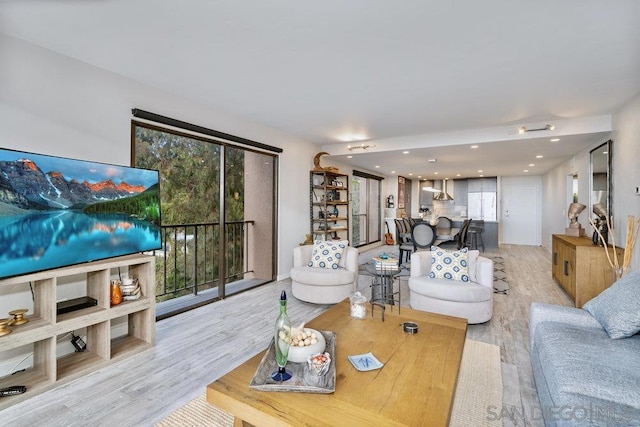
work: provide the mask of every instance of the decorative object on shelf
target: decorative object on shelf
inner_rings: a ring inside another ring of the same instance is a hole
[[[120,286],[124,301],[131,301],[139,299],[141,295],[141,290],[139,282],[137,278],[127,278],[123,280],[122,286]]]
[[[111,284],[110,301],[112,306],[120,304],[122,301],[122,292],[120,286],[120,282],[117,280],[111,280]]]
[[[594,230],[592,238],[594,245],[598,245],[603,246],[608,244],[608,230],[606,218],[607,218],[606,206],[602,203],[597,203],[593,205],[593,212],[597,217],[594,223]],[[602,239],[598,236],[601,235]]]
[[[25,315],[23,314],[27,313],[28,309],[17,309],[9,312],[9,315],[13,316],[13,319],[9,322],[9,326],[18,326],[29,322],[29,320],[23,316]]]
[[[0,336],[3,336],[11,333],[12,331],[8,327],[10,320],[11,319],[5,318],[4,319],[0,319]]]
[[[291,374],[285,371],[285,367],[287,362],[291,340],[291,324],[286,311],[287,305],[286,291],[282,290],[279,303],[279,314],[275,323],[275,333],[274,338],[276,363],[278,367],[278,371],[272,374],[272,379],[280,382],[288,380],[291,378]]]
[[[323,155],[329,155],[329,153],[327,152],[320,152],[315,155],[314,160],[314,167],[313,171],[316,172],[326,172],[339,173],[339,169],[337,167],[331,166],[322,167],[320,164],[320,157]]]
[[[306,237],[304,242],[300,243],[301,246],[308,245],[313,245],[313,238],[312,234],[305,234]]]
[[[393,195],[389,195],[387,198],[387,208],[393,208],[395,207],[394,202],[394,197]]]
[[[405,208],[405,178],[401,176],[398,176],[398,201],[397,206],[400,210]]]
[[[339,213],[339,211],[337,205],[334,205],[333,212],[334,217],[338,217]]]
[[[584,235],[585,231],[582,227],[578,220],[578,216],[586,207],[586,205],[579,203],[574,202],[569,205],[568,213],[568,217],[570,221],[569,227],[565,228],[565,234],[570,235],[576,237],[580,237]]]
[[[624,276],[629,270],[632,255],[640,225],[640,218],[636,223],[635,216],[631,215],[628,218],[627,225],[626,244],[623,255],[623,262],[621,266],[616,252],[615,237],[615,233],[611,233],[611,245],[607,244],[603,246],[608,261],[611,267],[614,281]],[[595,222],[590,217],[589,220],[592,226],[596,231],[602,242],[606,242],[604,238],[601,234]],[[605,216],[607,230],[612,230],[612,223],[610,217]],[[611,248],[612,250],[611,255],[609,249]]]

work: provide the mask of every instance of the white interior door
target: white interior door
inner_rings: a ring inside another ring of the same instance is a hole
[[[509,244],[532,245],[540,245],[540,216],[539,195],[540,189],[538,185],[532,184],[503,184],[502,189],[503,199],[501,221],[502,243]]]

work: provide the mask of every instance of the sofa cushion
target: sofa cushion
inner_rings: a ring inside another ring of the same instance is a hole
[[[611,340],[603,329],[586,328],[551,321],[540,323],[535,330],[531,354],[537,386],[552,400],[551,404],[555,407],[569,405],[574,408],[580,405],[603,410],[614,404],[627,410],[634,408],[633,412],[640,408],[640,389],[638,385],[640,378],[640,335],[624,340]]]
[[[627,274],[617,281],[610,287],[597,296],[586,303],[583,308],[596,318],[612,339],[626,338],[640,332],[640,272],[633,272]]]
[[[335,270],[344,265],[343,257],[344,251],[348,243],[347,241],[318,241],[320,240],[314,242],[314,247],[312,252],[311,259],[308,264],[309,267],[312,267]]]
[[[447,279],[433,279],[427,276],[421,277],[412,277],[409,281],[409,289],[414,293],[432,298],[441,300],[457,302],[473,303],[492,300],[492,289],[472,282],[455,281]]]
[[[292,268],[290,272],[292,281],[312,285],[325,285],[329,286],[342,285],[355,282],[356,273],[342,268],[334,269],[329,269],[304,266]]]
[[[469,266],[468,249],[466,248],[456,251],[449,251],[432,245],[431,250],[432,261],[431,259],[431,269],[428,277],[435,279],[445,279],[465,282],[469,282]]]

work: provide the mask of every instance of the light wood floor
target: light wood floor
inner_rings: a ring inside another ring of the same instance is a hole
[[[0,412],[0,425],[25,426],[150,426],[190,400],[204,392],[206,385],[267,347],[278,310],[277,301],[282,288],[290,293],[291,285],[289,279],[264,286],[162,321],[157,324],[157,344],[154,348],[121,362],[109,366],[80,379],[11,407]],[[545,248],[507,245],[492,253],[503,257],[510,288],[509,295],[495,295],[493,319],[485,324],[468,326],[468,338],[498,345],[501,349],[504,389],[504,408],[495,408],[486,416],[502,414],[505,426],[543,425],[529,361],[528,322],[529,305],[534,301],[570,305],[570,299],[551,278],[549,253]],[[328,307],[300,302],[291,296],[288,311],[293,324],[312,319]],[[369,296],[370,277],[361,276],[358,287]],[[403,282],[403,307],[408,301],[408,290]],[[383,252],[381,248],[370,252],[375,255]]]

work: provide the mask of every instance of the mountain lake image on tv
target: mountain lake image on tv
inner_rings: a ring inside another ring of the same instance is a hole
[[[4,149],[0,149],[0,278],[4,278],[76,264],[161,248],[159,177],[158,171],[84,161]]]

